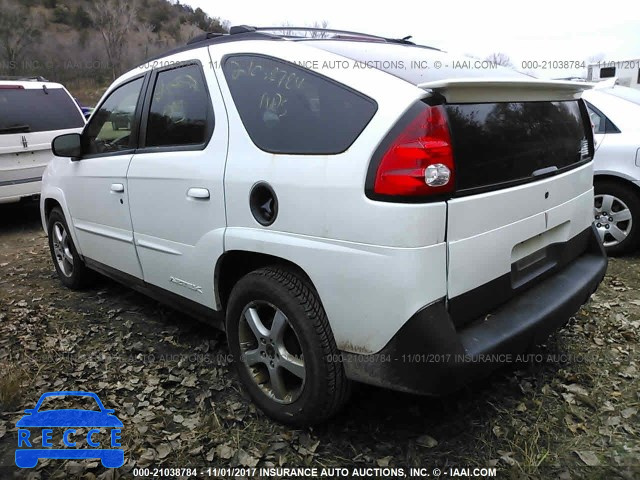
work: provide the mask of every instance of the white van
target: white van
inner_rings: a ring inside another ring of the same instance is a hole
[[[70,94],[62,85],[45,81],[29,80],[0,80],[0,204],[16,202],[22,198],[40,195],[42,173],[53,156],[51,152],[51,141],[60,134],[80,132],[85,123],[81,110]]]

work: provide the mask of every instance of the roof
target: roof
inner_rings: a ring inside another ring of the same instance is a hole
[[[62,89],[63,87],[61,84],[49,81],[45,79],[41,80],[36,79],[30,80],[19,79],[11,80],[6,80],[7,77],[0,77],[0,86],[16,86],[20,87],[24,89],[41,89],[45,88],[54,89]]]

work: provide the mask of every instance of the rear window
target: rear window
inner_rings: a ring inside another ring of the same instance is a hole
[[[345,86],[310,71],[273,58],[255,55],[230,56],[224,62],[223,69],[230,91],[242,121],[250,137],[257,147],[267,152],[290,154],[336,154],[345,151],[358,137],[376,112],[377,104],[367,97]]]
[[[0,89],[0,134],[35,132],[80,128],[84,126],[84,120],[73,99],[62,88],[48,88],[47,90],[41,89]]]
[[[455,104],[446,106],[452,137],[456,165],[457,191],[461,192],[479,189],[501,188],[509,184],[529,180],[577,165],[592,158],[593,146],[588,115],[582,101],[467,104]]]

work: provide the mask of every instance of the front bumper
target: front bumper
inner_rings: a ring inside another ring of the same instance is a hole
[[[593,226],[587,251],[556,274],[510,300],[489,314],[457,329],[449,316],[444,299],[421,309],[400,329],[383,350],[373,355],[342,354],[342,360],[348,377],[362,382],[405,392],[439,395],[454,391],[470,381],[487,375],[500,366],[514,361],[518,355],[545,341],[550,334],[567,323],[569,319],[590,297],[604,277],[608,262],[597,233]]]

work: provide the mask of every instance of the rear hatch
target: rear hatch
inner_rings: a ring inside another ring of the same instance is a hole
[[[448,202],[447,238],[448,252],[448,300],[450,313],[456,325],[461,326],[488,313],[520,292],[559,270],[586,250],[592,218],[592,173],[593,141],[588,114],[579,95],[586,85],[570,82],[548,82],[536,80],[458,79],[426,83],[419,86],[433,93],[428,102],[443,102],[451,135],[455,165],[455,192]]]
[[[52,158],[51,143],[54,137],[60,134],[77,131],[84,126],[84,119],[77,105],[67,91],[58,84],[43,84],[39,82],[24,82],[18,83],[0,82],[0,186],[4,186],[39,181],[48,162]]]

